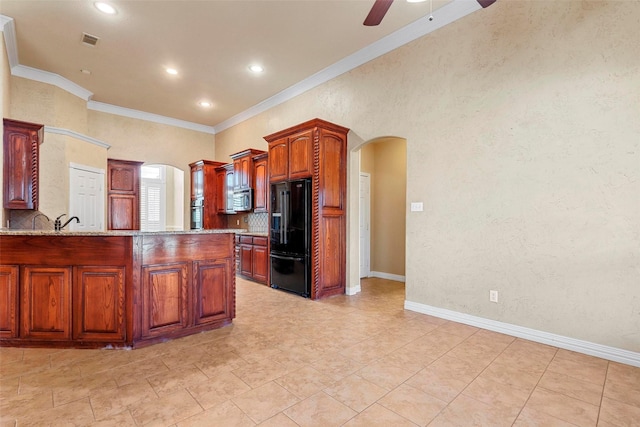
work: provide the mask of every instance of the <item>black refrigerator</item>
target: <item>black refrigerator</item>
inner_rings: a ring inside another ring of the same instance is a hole
[[[305,297],[310,296],[311,204],[311,181],[307,179],[272,184],[270,188],[270,241],[271,287],[296,293]]]

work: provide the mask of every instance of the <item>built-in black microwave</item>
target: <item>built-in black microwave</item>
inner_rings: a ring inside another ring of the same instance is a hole
[[[233,196],[233,207],[234,211],[239,212],[251,211],[253,208],[253,189],[244,189],[242,190],[235,190]]]

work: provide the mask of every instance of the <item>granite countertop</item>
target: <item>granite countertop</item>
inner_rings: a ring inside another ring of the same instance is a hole
[[[246,230],[238,229],[221,229],[199,230],[160,231],[156,232],[151,232],[132,230],[133,231],[125,230],[93,231],[61,231],[57,232],[52,230],[46,230],[12,229],[2,228],[0,231],[0,236],[5,235],[32,235],[55,236],[125,236],[148,235],[184,234],[197,234],[242,233]]]
[[[247,235],[261,237],[269,237],[269,233],[265,232],[252,232],[244,230],[238,232],[244,235]]]

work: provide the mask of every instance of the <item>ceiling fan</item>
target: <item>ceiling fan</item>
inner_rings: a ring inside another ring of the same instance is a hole
[[[375,0],[375,1],[369,13],[365,19],[362,25],[369,26],[374,26],[379,25],[393,2],[393,0]],[[486,8],[492,4],[497,0],[476,0],[482,8]]]

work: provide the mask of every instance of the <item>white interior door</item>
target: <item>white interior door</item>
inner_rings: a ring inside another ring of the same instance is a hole
[[[70,183],[70,204],[68,217],[62,219],[65,221],[69,218],[77,216],[81,222],[77,223],[74,221],[70,222],[67,228],[72,231],[104,231],[104,202],[105,198],[104,189],[104,170],[92,168],[88,166],[80,165],[71,163],[69,171]]]
[[[360,278],[367,277],[370,275],[370,219],[370,207],[371,203],[370,184],[370,174],[362,172],[360,174],[360,201],[359,205],[360,219],[359,223],[360,225]]]

